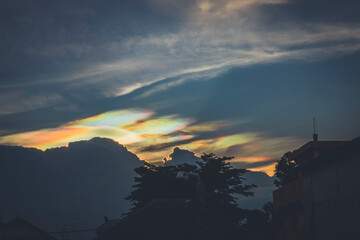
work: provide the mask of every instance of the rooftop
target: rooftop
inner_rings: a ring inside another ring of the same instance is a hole
[[[350,141],[310,141],[305,144],[298,149],[293,151],[290,157],[293,160],[295,160],[299,162],[303,162],[314,158],[321,154],[322,154],[332,149],[334,149],[344,145],[345,144],[349,142]]]

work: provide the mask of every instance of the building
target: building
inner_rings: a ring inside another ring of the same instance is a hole
[[[274,204],[274,217],[276,229],[277,240],[295,240],[299,239],[324,240],[333,240],[360,239],[360,176],[359,172],[360,166],[360,137],[350,141],[318,141],[316,136],[313,141],[307,143],[298,149],[294,151],[290,157],[300,165],[297,167],[298,177],[293,181],[278,189],[273,192]]]
[[[0,228],[0,240],[58,240],[47,233],[21,218],[18,217],[6,223],[1,223]]]

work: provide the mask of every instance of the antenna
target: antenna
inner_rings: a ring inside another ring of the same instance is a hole
[[[317,131],[317,122],[315,117],[313,117],[313,122],[314,134],[315,134],[319,133]]]
[[[317,122],[315,117],[313,117],[313,126],[314,130],[313,137],[313,141],[316,142],[318,141],[318,137],[317,126]]]

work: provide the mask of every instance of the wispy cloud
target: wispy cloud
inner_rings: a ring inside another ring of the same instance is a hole
[[[73,91],[88,86],[100,89],[105,97],[125,95],[135,90],[165,80],[169,80],[145,92],[139,97],[147,97],[155,93],[181,84],[188,81],[210,79],[222,73],[230,68],[264,63],[288,61],[289,59],[303,61],[311,61],[335,55],[358,51],[360,47],[360,27],[355,23],[296,22],[290,18],[278,24],[274,24],[270,21],[278,17],[270,15],[264,18],[268,6],[279,6],[293,3],[286,0],[246,0],[242,1],[230,0],[217,1],[213,0],[184,1],[174,0],[169,1],[157,0],[149,0],[150,6],[157,9],[164,15],[176,15],[179,20],[178,24],[169,31],[153,31],[149,30],[147,34],[133,34],[114,29],[105,37],[100,34],[96,36],[96,40],[84,42],[55,41],[46,45],[32,46],[34,50],[23,53],[33,56],[46,56],[56,64],[57,60],[61,68],[67,64],[68,58],[72,57],[80,61],[70,68],[53,74],[40,74],[27,81],[17,81],[0,84],[0,90],[11,94],[19,89],[25,90],[30,86],[39,86],[56,83],[68,91]],[[34,96],[28,98],[31,108],[24,102],[18,102],[15,108],[19,111],[44,107],[43,103],[38,97]],[[0,110],[0,114],[8,114],[14,111],[5,105],[11,104],[12,100],[8,96]],[[91,35],[85,28],[81,28],[81,36]],[[86,15],[91,17],[95,9],[88,9]],[[69,33],[64,32],[60,37],[65,39]],[[60,92],[58,98],[63,97]]]
[[[342,24],[314,23],[300,24],[290,20],[278,27],[269,25],[263,19],[261,13],[267,9],[262,6],[290,3],[289,1],[281,0],[251,0],[241,1],[229,0],[219,1],[199,0],[187,7],[182,14],[183,22],[176,31],[152,34],[144,36],[128,36],[122,40],[118,41],[107,39],[100,45],[82,44],[66,44],[49,47],[42,50],[45,55],[55,51],[63,53],[72,50],[75,54],[90,49],[98,49],[106,54],[115,56],[110,60],[87,64],[81,68],[61,76],[54,77],[32,82],[31,84],[40,84],[46,82],[71,82],[83,84],[99,81],[113,81],[112,87],[116,87],[114,94],[125,94],[130,91],[161,80],[186,74],[194,74],[219,69],[225,70],[231,67],[248,65],[272,61],[281,61],[291,58],[311,59],[312,56],[321,57],[326,57],[332,53],[339,53],[359,50],[360,28],[355,24]],[[169,11],[169,8],[183,5],[182,1],[171,1],[149,0],[153,5],[157,6],[163,11]],[[291,47],[302,46],[302,51],[291,50]],[[9,84],[1,87],[21,86],[21,84]],[[352,42],[344,44],[345,40],[356,40]],[[118,52],[123,54],[113,54]],[[324,56],[324,52],[329,53]]]
[[[0,104],[0,116],[3,115],[11,114],[19,112],[27,111],[40,108],[52,106],[63,102],[63,97],[59,94],[50,94],[42,93],[34,95],[28,93],[20,90],[15,91],[11,91],[0,94],[0,102],[5,104]]]

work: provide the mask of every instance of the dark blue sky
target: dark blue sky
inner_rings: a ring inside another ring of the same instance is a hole
[[[187,127],[218,123],[215,127],[200,131],[190,130],[177,126],[165,135],[177,137],[155,143],[134,144],[134,152],[142,152],[146,149],[156,149],[170,152],[169,147],[180,145],[196,152],[203,150],[216,151],[215,146],[201,149],[198,144],[210,146],[211,140],[223,138],[229,139],[219,152],[239,156],[267,156],[271,159],[311,138],[312,130],[312,116],[317,117],[320,139],[352,139],[360,134],[360,82],[359,78],[360,46],[360,1],[251,0],[247,1],[226,0],[222,1],[200,0],[177,1],[173,0],[109,1],[44,1],[40,0],[8,1],[0,2],[0,137],[0,143],[21,144],[18,134],[6,139],[11,134],[59,127],[72,121],[114,110],[138,109],[153,112],[147,120],[169,118],[176,122],[185,121]],[[273,144],[264,146],[260,144],[256,149],[245,154],[238,153],[247,144],[268,141]],[[250,141],[242,143],[234,143],[245,138]],[[26,146],[41,146],[27,142]]]

